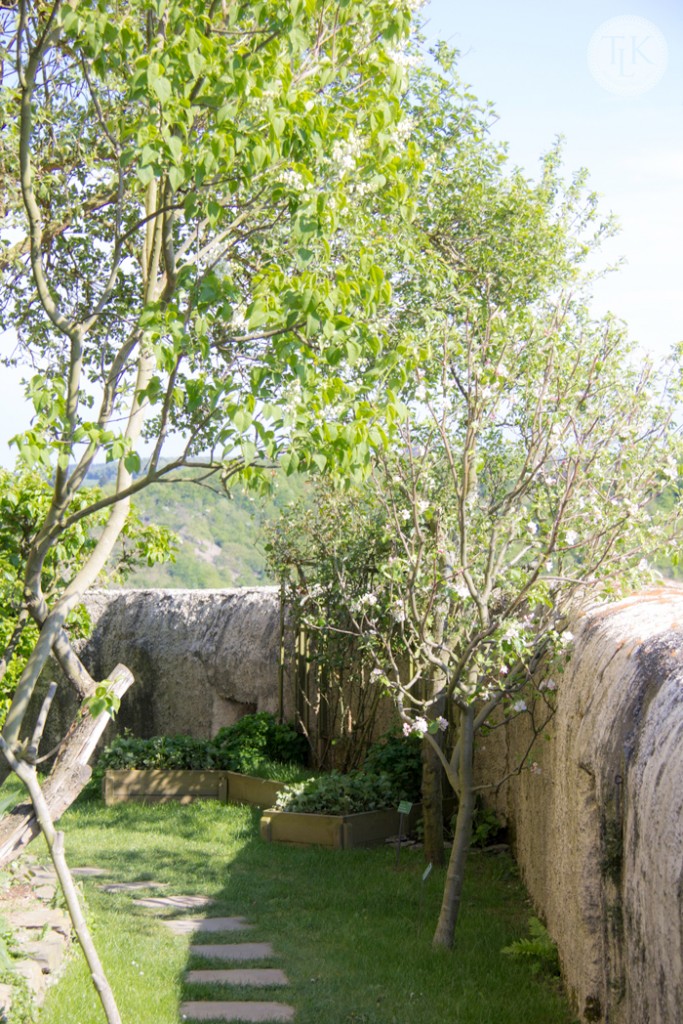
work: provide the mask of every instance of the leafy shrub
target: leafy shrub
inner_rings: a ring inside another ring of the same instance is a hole
[[[481,801],[477,800],[473,817],[471,845],[480,848],[485,848],[504,835],[505,829],[494,811],[484,805]]]
[[[211,743],[213,755],[221,768],[248,773],[256,768],[264,761],[277,761],[304,764],[308,753],[308,745],[306,739],[295,731],[290,725],[277,723],[273,715],[266,712],[261,712],[245,716],[233,725],[222,728],[216,735]]]
[[[560,965],[557,947],[551,938],[541,921],[534,917],[528,919],[529,932],[531,937],[519,939],[502,949],[503,954],[509,955],[528,960],[533,973],[543,972],[556,976],[560,974]]]
[[[268,733],[266,750],[269,760],[301,765],[307,765],[310,751],[307,738],[286,723],[278,723],[273,721]]]
[[[269,762],[276,761],[303,764],[308,750],[307,741],[288,725],[278,724],[270,713],[260,712],[243,718],[237,722],[220,730],[212,740],[202,740],[183,735],[154,737],[147,739],[138,738],[126,733],[117,737],[101,754],[97,764],[97,773],[100,777],[106,769],[173,769],[194,770],[217,769],[250,773]]]
[[[293,812],[315,813],[341,815],[389,808],[395,806],[398,802],[396,790],[390,778],[385,775],[374,775],[359,771],[345,775],[334,771],[302,783],[287,786],[279,793],[276,803],[277,809]]]
[[[413,803],[420,801],[421,791],[422,759],[421,755],[422,741],[420,735],[412,734],[406,737],[394,732],[384,736],[369,748],[362,770],[370,774],[387,776],[391,781],[397,796],[397,801],[408,800]]]

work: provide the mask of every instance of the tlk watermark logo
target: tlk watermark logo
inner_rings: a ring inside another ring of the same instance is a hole
[[[668,46],[664,36],[657,26],[647,19],[636,16],[622,16],[610,19],[602,23],[593,34],[588,45],[588,62],[591,73],[600,86],[612,93],[624,96],[635,96],[646,92],[654,86],[665,73],[668,62]]]

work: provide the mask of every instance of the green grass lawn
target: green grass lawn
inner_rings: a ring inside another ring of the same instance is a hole
[[[246,916],[255,926],[248,941],[271,941],[277,954],[274,966],[284,969],[291,982],[286,990],[205,989],[183,985],[182,974],[189,967],[211,966],[211,961],[193,961],[188,952],[190,938],[172,936],[150,911],[132,906],[132,894],[105,894],[98,888],[103,879],[81,881],[94,937],[117,998],[125,1024],[178,1024],[181,998],[276,999],[295,1006],[297,1024],[570,1024],[573,1018],[556,983],[533,974],[526,964],[500,954],[501,948],[526,933],[530,910],[513,864],[506,855],[473,852],[456,947],[452,952],[432,951],[431,938],[438,911],[443,875],[436,869],[424,882],[421,855],[403,850],[397,871],[395,851],[386,847],[351,852],[296,848],[263,843],[258,836],[258,811],[205,801],[189,805],[119,805],[107,808],[96,799],[82,801],[62,818],[70,865],[96,865],[109,871],[111,881],[150,880],[168,883],[168,893],[209,895],[216,901],[211,913]],[[48,996],[39,1024],[99,1024],[105,1019],[90,986],[79,951]]]

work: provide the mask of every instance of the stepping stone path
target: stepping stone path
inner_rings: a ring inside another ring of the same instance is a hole
[[[196,1000],[183,1002],[180,1007],[180,1018],[184,1021],[212,1020],[250,1022],[277,1022],[294,1020],[294,1008],[284,1003],[273,1001],[245,1001]],[[184,979],[187,984],[232,985],[243,987],[286,987],[289,982],[284,972],[278,968],[249,966],[222,969],[188,970]],[[273,959],[274,952],[270,942],[244,942],[189,945],[190,954],[199,958],[212,959],[234,964]],[[174,935],[246,932],[254,926],[242,917],[220,917],[184,918],[165,915],[159,919]],[[134,905],[162,913],[189,910],[207,907],[212,902],[209,898],[198,896],[169,895],[138,898],[132,900]],[[144,888],[152,889],[162,887],[160,882],[105,884],[102,889],[108,892],[135,892]]]
[[[71,923],[64,911],[54,910],[44,905],[55,895],[56,881],[53,870],[27,859],[26,877],[21,876],[16,881],[27,882],[20,889],[32,890],[34,902],[25,907],[2,908],[15,929],[27,958],[18,968],[27,978],[38,1004],[42,1001],[47,981],[61,966],[71,933]],[[285,973],[277,967],[253,967],[254,962],[271,960],[275,956],[271,943],[242,941],[233,943],[194,944],[189,947],[190,954],[197,958],[211,959],[237,965],[223,969],[187,970],[184,981],[190,986],[195,984],[266,988],[285,988],[289,983]],[[151,896],[132,899],[133,904],[159,913],[161,922],[175,935],[247,932],[254,926],[242,917],[173,917],[175,913],[209,907],[212,901],[208,897],[179,895]],[[181,1021],[271,1022],[294,1021],[294,1008],[280,1001],[243,1001],[193,1000],[181,1003],[179,1012]],[[135,893],[165,888],[166,883],[140,881],[136,882],[100,884],[99,888],[108,893]],[[72,875],[94,879],[109,873],[96,867],[72,868]],[[0,1017],[9,1012],[12,992],[10,986],[0,986]]]
[[[57,879],[52,867],[39,865],[33,856],[25,855],[12,866],[12,875],[0,889],[0,911],[10,928],[20,956],[14,965],[16,975],[26,980],[34,1007],[40,1006],[50,983],[58,976],[68,951],[71,939],[71,922],[66,912],[50,906],[57,890]],[[12,984],[0,984],[0,1020],[9,1018],[14,993]]]

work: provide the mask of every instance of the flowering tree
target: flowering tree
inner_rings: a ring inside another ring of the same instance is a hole
[[[352,526],[346,528],[358,550],[370,536],[364,524],[382,517],[381,545],[365,545],[367,565],[372,565],[372,585],[364,595],[353,591],[345,574],[341,537],[325,543],[336,550],[333,586],[345,606],[347,628],[362,637],[379,685],[393,698],[407,730],[423,734],[434,758],[458,799],[456,830],[434,944],[449,947],[453,941],[475,802],[474,739],[498,715],[534,714],[539,729],[551,712],[558,675],[572,643],[566,624],[573,609],[588,599],[605,599],[653,576],[649,564],[675,537],[675,521],[653,500],[677,475],[677,440],[672,420],[673,398],[666,382],[644,360],[635,360],[623,326],[612,317],[594,320],[584,302],[590,278],[581,268],[594,243],[595,205],[580,179],[563,184],[556,150],[545,161],[537,184],[505,171],[500,154],[479,145],[461,148],[446,162],[447,145],[427,167],[429,186],[418,214],[419,242],[411,267],[402,266],[394,327],[431,346],[431,358],[417,368],[401,394],[407,411],[398,431],[401,439],[378,458],[370,487]],[[432,799],[431,825],[442,831],[438,799]],[[450,751],[439,740],[448,726],[454,733]]]

